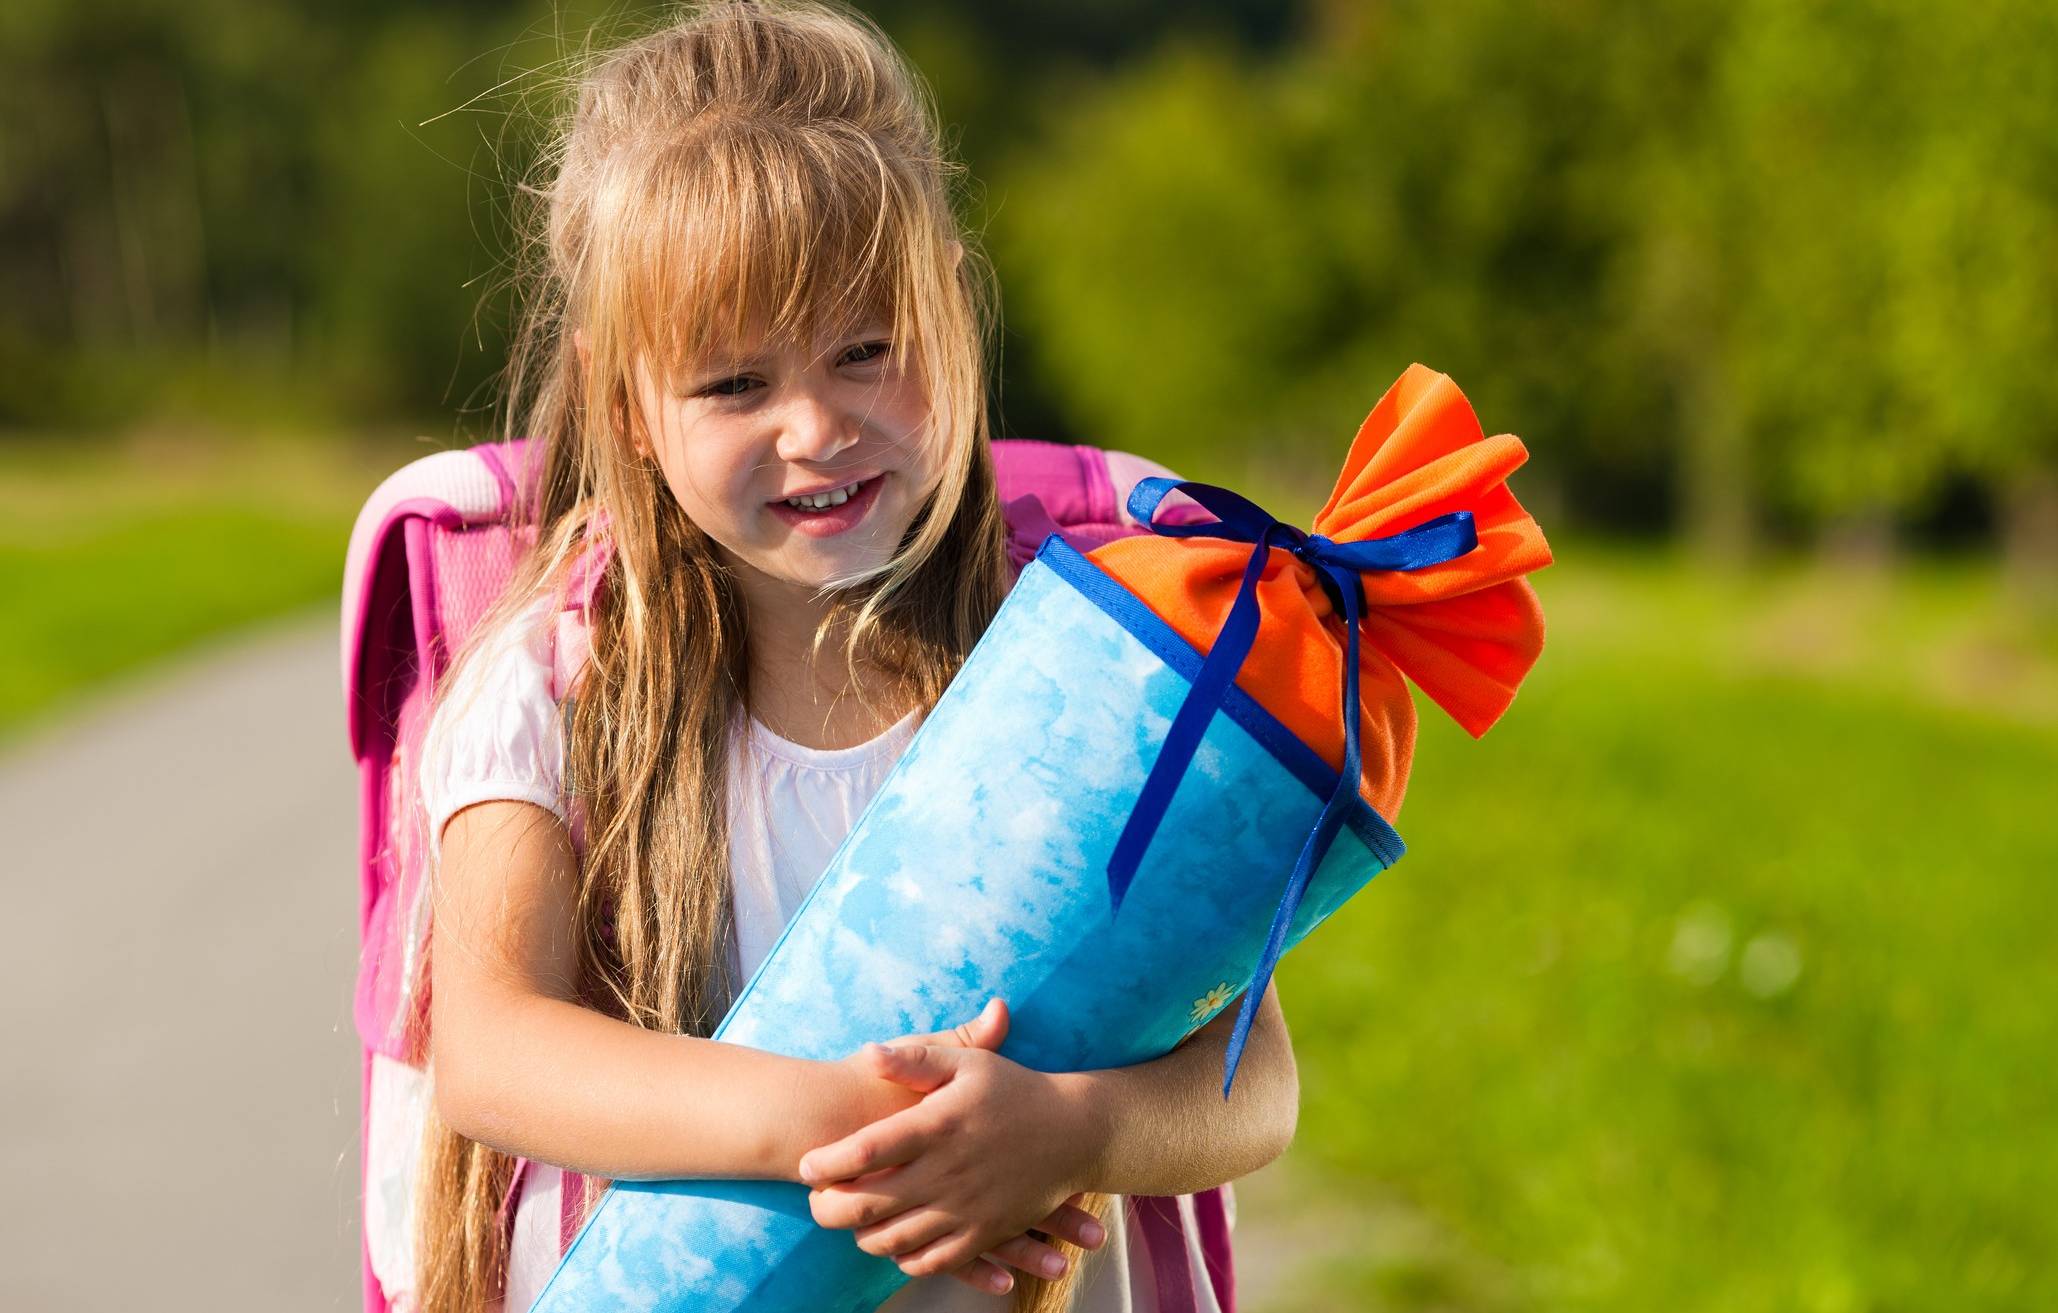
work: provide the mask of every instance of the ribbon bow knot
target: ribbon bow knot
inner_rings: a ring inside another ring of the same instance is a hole
[[[1366,605],[1361,573],[1376,570],[1416,570],[1455,559],[1478,546],[1473,517],[1469,511],[1452,512],[1386,537],[1340,542],[1281,521],[1242,496],[1216,485],[1153,476],[1139,481],[1127,502],[1130,514],[1149,531],[1167,537],[1209,536],[1254,545],[1233,604],[1174,719],[1111,855],[1107,870],[1111,905],[1117,910],[1205,733],[1255,641],[1260,620],[1256,589],[1272,547],[1280,547],[1311,568],[1345,623],[1342,706],[1345,748],[1338,780],[1305,841],[1276,910],[1264,950],[1246,990],[1225,1057],[1223,1093],[1226,1100],[1258,1005],[1268,984],[1307,885],[1345,819],[1361,777],[1359,666],[1360,620]],[[1172,525],[1154,521],[1161,502],[1173,491],[1181,491],[1218,518],[1212,523]]]

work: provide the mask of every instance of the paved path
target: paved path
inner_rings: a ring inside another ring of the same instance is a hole
[[[0,879],[7,901],[0,927],[0,1155],[9,1179],[0,1201],[0,1308],[48,1313],[70,1310],[347,1310],[357,1308],[357,1086],[348,1000],[355,957],[355,772],[347,749],[336,663],[336,611],[332,605],[209,647],[115,689],[0,755]]]
[[[345,742],[331,606],[210,645],[109,692],[0,754],[0,829],[7,914],[0,922],[0,1157],[12,1179],[0,1195],[0,1309],[55,1313],[73,1310],[356,1310],[359,1302],[356,1048],[348,1012],[355,957],[355,771]],[[1237,1251],[1244,1304],[1261,1307],[1306,1256],[1347,1238],[1285,1227],[1284,1162],[1239,1185]]]

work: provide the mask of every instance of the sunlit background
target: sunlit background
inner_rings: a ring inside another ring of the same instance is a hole
[[[1128,448],[1306,520],[1368,408],[1412,360],[1452,375],[1491,433],[1518,433],[1532,456],[1511,485],[1550,536],[1557,562],[1534,579],[1551,624],[1544,657],[1503,724],[1475,743],[1424,702],[1425,739],[1400,827],[1411,853],[1286,962],[1278,979],[1303,1074],[1299,1137],[1237,1220],[1255,1310],[2008,1310],[2058,1306],[2058,1138],[2051,1134],[2052,879],[2058,855],[2058,6],[1708,0],[1531,4],[1064,0],[990,5],[866,4],[926,72],[972,180],[961,206],[998,266],[1006,333],[995,375],[999,432]],[[349,523],[380,478],[414,456],[486,440],[508,321],[508,198],[552,91],[552,63],[587,37],[602,10],[444,0],[317,6],[226,0],[8,0],[0,16],[0,741],[18,783],[119,689],[282,624],[333,628]],[[271,1190],[316,1199],[319,1308],[355,1305],[348,950],[311,1011],[274,1017],[347,1046],[310,1108],[270,1110],[333,1161]],[[86,1083],[120,1068],[83,1008],[40,1062]],[[273,927],[332,953],[350,934],[354,848],[326,853],[335,923]],[[12,1146],[29,1143],[58,1088],[16,1070],[0,1088]],[[235,956],[251,886],[206,893],[204,951]],[[339,693],[312,721],[354,808]],[[84,925],[59,928],[80,974],[123,978]],[[211,1055],[206,1080],[230,1089],[263,1045]],[[145,869],[76,871],[119,903]],[[156,994],[166,1019],[241,1002]],[[233,1220],[250,1202],[196,1187],[195,1208]],[[224,832],[262,803],[218,798]],[[63,1013],[61,981],[32,982]],[[178,774],[177,752],[136,770]]]

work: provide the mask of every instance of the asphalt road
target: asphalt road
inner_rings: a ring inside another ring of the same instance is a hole
[[[337,613],[333,604],[202,649],[100,695],[86,707],[10,745],[0,759],[0,883],[7,901],[0,923],[0,1144],[0,1308],[35,1313],[75,1310],[322,1310],[358,1308],[356,1049],[348,1015],[355,954],[355,772],[347,747],[336,664]]]

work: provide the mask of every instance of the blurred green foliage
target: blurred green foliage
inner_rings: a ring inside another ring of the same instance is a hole
[[[1434,365],[1465,386],[1492,430],[1517,430],[1535,453],[1532,481],[1582,521],[1686,527],[1711,548],[1745,554],[1766,528],[1804,531],[1854,520],[1919,523],[1937,512],[1957,479],[1998,494],[2034,485],[2039,499],[2013,506],[2048,551],[2058,435],[2048,369],[2058,288],[2058,176],[2049,117],[2058,9],[1997,2],[1940,31],[1933,10],[1902,3],[1433,4],[1324,4],[1311,37],[1265,61],[1220,40],[1175,38],[1123,77],[1075,84],[1043,104],[1043,126],[999,172],[1012,185],[995,223],[1018,325],[1042,343],[1085,431],[1121,445],[1186,449],[1230,463],[1276,462],[1285,451],[1328,462],[1377,394],[1412,359]]]
[[[1767,533],[1859,544],[2000,536],[2014,561],[2058,571],[2058,385],[2042,363],[2058,348],[2058,110],[2058,10],[2034,0],[1992,0],[1945,21],[1911,0],[1825,5],[1719,0],[1533,5],[1376,0],[1059,3],[1020,8],[886,0],[867,6],[925,69],[976,185],[963,204],[996,253],[1010,330],[999,375],[1007,431],[1110,442],[1216,474],[1297,458],[1325,467],[1380,391],[1413,359],[1452,374],[1495,428],[1517,431],[1534,450],[1527,491],[1550,514],[1633,530],[1683,529],[1714,555],[1742,562]],[[125,0],[93,7],[20,0],[0,15],[0,102],[8,127],[0,178],[0,429],[180,420],[353,424],[388,418],[477,430],[507,329],[508,204],[567,54],[664,15],[664,6],[373,2],[339,10],[215,0]]]
[[[22,0],[0,19],[0,98],[9,127],[0,208],[12,240],[0,264],[0,330],[11,367],[0,387],[0,422],[27,428],[219,421],[247,427],[427,416],[471,399],[492,368],[478,344],[462,349],[482,295],[466,284],[490,271],[505,246],[490,192],[513,181],[488,178],[480,156],[495,138],[461,114],[429,122],[488,90],[503,72],[492,55],[520,26],[494,6],[369,4],[338,12],[213,0],[176,4],[148,0],[84,7],[51,0]]]

